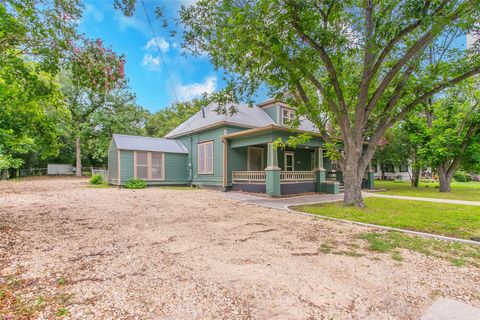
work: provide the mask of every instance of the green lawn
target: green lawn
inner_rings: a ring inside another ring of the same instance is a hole
[[[419,188],[412,188],[409,181],[396,182],[392,181],[383,181],[375,180],[375,189],[387,189],[386,191],[378,192],[381,194],[422,197],[431,198],[437,198],[461,200],[480,201],[480,182],[452,182],[452,191],[449,193],[440,193],[438,189],[438,183],[425,183],[421,182]]]
[[[476,206],[435,203],[382,198],[372,198],[365,198],[367,208],[345,207],[340,202],[310,205],[297,206],[292,209],[296,210],[336,218],[398,228],[418,231],[441,235],[456,237],[465,239],[480,238],[480,207]]]

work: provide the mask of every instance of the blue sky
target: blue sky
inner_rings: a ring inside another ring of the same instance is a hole
[[[174,100],[174,95],[168,80],[167,73],[160,59],[160,53],[155,43],[142,6],[138,2],[136,12],[132,18],[126,17],[120,12],[113,9],[113,1],[83,1],[85,8],[79,31],[86,34],[89,38],[102,38],[106,46],[111,46],[116,53],[126,55],[126,75],[129,80],[129,86],[136,95],[138,104],[154,112],[171,104]],[[216,72],[206,56],[196,57],[182,55],[180,46],[181,38],[181,32],[175,38],[169,37],[169,29],[161,28],[161,22],[156,18],[154,10],[157,5],[164,5],[167,16],[176,17],[181,2],[188,3],[188,1],[144,1],[151,21],[174,88],[178,99],[184,101],[199,95],[203,92],[211,92],[222,87],[221,72]]]

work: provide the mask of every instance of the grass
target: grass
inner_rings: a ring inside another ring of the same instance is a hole
[[[480,246],[468,245],[455,242],[449,242],[415,236],[411,236],[397,232],[369,232],[359,234],[358,237],[366,241],[368,245],[369,250],[382,253],[391,253],[392,259],[400,262],[404,260],[398,249],[404,249],[421,253],[425,255],[444,259],[449,261],[455,266],[459,267],[467,264],[471,264],[476,266],[480,266]]]
[[[452,182],[452,191],[449,193],[440,193],[439,191],[437,182],[431,183],[425,182],[421,182],[418,188],[412,188],[409,181],[385,181],[375,180],[375,189],[388,189],[379,193],[383,194],[432,198],[437,198],[461,200],[476,201],[480,201],[480,182]]]
[[[338,202],[310,205],[306,205],[294,207],[295,210],[325,216],[342,219],[385,226],[418,231],[447,236],[456,237],[464,239],[480,239],[480,207],[463,205],[436,203],[416,201],[381,198],[365,198],[367,208],[347,207]]]

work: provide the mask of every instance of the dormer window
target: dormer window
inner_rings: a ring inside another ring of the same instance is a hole
[[[295,115],[295,114],[294,110],[286,108],[282,108],[282,125],[290,125],[294,119]]]

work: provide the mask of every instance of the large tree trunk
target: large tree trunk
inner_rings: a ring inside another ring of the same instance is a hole
[[[418,188],[419,184],[420,176],[420,169],[419,167],[413,166],[412,171],[411,187]]]
[[[76,138],[76,176],[80,177],[82,175],[81,156],[81,151],[80,138],[78,135]]]
[[[454,170],[449,170],[445,169],[441,164],[439,167],[438,165],[437,171],[439,179],[439,185],[440,183],[439,191],[442,192],[451,192],[451,181],[453,177],[453,174]]]
[[[343,173],[344,189],[345,187],[343,204],[349,206],[366,207],[362,196],[361,187],[362,181],[364,174],[366,168],[361,168],[364,167],[360,165],[360,155],[352,155],[344,159],[343,164],[344,164],[342,169]]]

